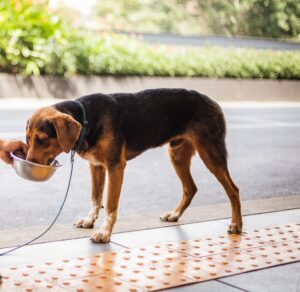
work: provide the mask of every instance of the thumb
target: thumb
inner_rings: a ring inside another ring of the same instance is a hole
[[[29,148],[27,144],[22,143],[21,146],[21,148],[24,154],[26,155],[28,151],[28,147]]]

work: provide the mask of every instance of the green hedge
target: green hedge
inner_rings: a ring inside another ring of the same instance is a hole
[[[82,39],[82,45],[78,46],[76,50],[76,63],[77,73],[84,74],[102,74],[157,76],[194,76],[228,78],[259,78],[282,79],[300,79],[300,52],[285,52],[248,49],[239,49],[233,48],[229,49],[213,47],[193,48],[158,46],[154,47],[124,36],[114,35],[105,35],[98,38],[92,35],[85,35]]]
[[[300,52],[261,51],[249,49],[229,49],[212,47],[192,48],[180,47],[150,46],[137,39],[113,34],[100,34],[84,31],[76,31],[66,22],[60,18],[49,13],[45,5],[33,4],[28,0],[8,1],[0,1],[0,71],[28,75],[48,74],[69,76],[75,74],[116,75],[161,76],[194,76],[227,78],[260,78],[283,79],[300,79]]]

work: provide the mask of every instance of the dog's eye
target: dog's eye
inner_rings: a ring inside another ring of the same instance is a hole
[[[36,138],[36,144],[39,145],[43,145],[44,144],[44,140],[40,139],[41,138]]]

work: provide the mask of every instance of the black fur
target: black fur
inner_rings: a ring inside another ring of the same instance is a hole
[[[78,152],[84,158],[90,161],[91,166],[100,164],[98,169],[92,166],[93,183],[93,198],[102,198],[97,189],[102,188],[104,183],[98,187],[98,181],[104,181],[103,166],[108,171],[109,183],[107,202],[107,213],[116,215],[124,169],[127,160],[131,159],[148,149],[160,146],[166,143],[170,144],[169,152],[172,163],[182,183],[183,191],[183,196],[176,210],[163,215],[163,221],[176,221],[188,206],[197,190],[196,186],[190,174],[190,164],[193,154],[197,152],[206,166],[215,176],[223,186],[229,196],[232,207],[232,223],[229,228],[230,233],[240,233],[242,229],[242,221],[238,189],[230,177],[227,166],[227,154],[225,142],[226,126],[223,113],[218,104],[206,96],[195,91],[182,89],[152,89],[135,93],[95,94],[84,96],[78,99],[85,109],[89,125],[86,137],[82,147]],[[81,106],[73,101],[66,101],[53,106],[60,111],[72,115],[78,122],[83,123]],[[108,238],[95,240],[107,242]]]
[[[222,112],[218,104],[206,96],[195,91],[182,89],[152,89],[134,93],[98,94],[93,94],[82,97],[76,100],[82,103],[86,111],[89,124],[86,140],[89,148],[95,146],[96,141],[101,137],[103,121],[104,116],[110,116],[113,123],[114,132],[120,140],[115,143],[125,142],[127,149],[138,152],[142,152],[150,148],[160,146],[172,138],[183,133],[195,123],[203,126],[202,130],[203,140],[206,134],[212,138],[215,133],[218,137],[225,135],[225,124]],[[55,105],[55,108],[62,112],[71,114],[78,122],[82,123],[82,116],[80,106],[71,101],[65,101]]]

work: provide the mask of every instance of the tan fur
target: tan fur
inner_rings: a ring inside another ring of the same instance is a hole
[[[114,134],[112,131],[111,122],[108,116],[104,118],[103,127],[104,131],[101,139],[97,141],[96,146],[92,148],[87,151],[81,152],[80,155],[91,163],[95,165],[101,165],[105,167],[106,169],[109,167],[110,163],[110,159],[115,147],[114,142]]]
[[[106,171],[104,167],[100,165],[95,165],[91,163],[90,164],[90,170],[92,182],[92,205],[89,213],[87,217],[79,219],[75,225],[78,228],[91,228],[95,225],[94,224],[98,217],[100,209],[102,205],[103,196],[103,192],[105,183],[105,179]]]
[[[241,207],[239,195],[239,190],[233,182],[227,169],[220,167],[214,163],[212,161],[209,155],[204,147],[200,143],[196,143],[196,147],[198,151],[201,158],[205,164],[208,169],[212,172],[224,188],[230,200],[231,205],[232,209],[232,222],[229,228],[229,232],[236,233],[236,228],[241,229],[242,225]]]
[[[58,140],[63,151],[67,153],[75,146],[75,144],[79,137],[81,130],[82,127],[80,123],[78,123],[75,119],[68,115],[64,114],[58,114],[56,115],[50,119],[55,127],[58,138]]]
[[[107,200],[105,208],[107,214],[105,219],[99,231],[95,232],[91,237],[92,241],[97,242],[109,242],[113,228],[116,221],[118,213],[119,201],[123,179],[124,171],[126,164],[125,152],[123,148],[122,154],[120,160],[118,164],[112,167],[108,167],[107,172],[108,170],[108,189]]]
[[[70,116],[62,113],[58,111],[52,107],[45,107],[47,108],[42,108],[36,111],[31,117],[26,130],[26,134],[27,142],[30,147],[27,156],[27,160],[28,160],[42,164],[47,164],[48,160],[54,158],[62,152],[69,152],[76,142],[80,134],[81,129],[81,125]],[[50,139],[46,133],[40,131],[35,126],[39,124],[39,121],[47,120],[52,122],[56,129],[58,139]],[[44,140],[47,140],[48,147],[45,150],[45,146],[36,144],[36,138]]]
[[[94,242],[109,242],[114,225],[117,219],[120,195],[126,161],[131,159],[142,153],[137,151],[132,151],[126,148],[126,144],[116,143],[116,138],[118,133],[114,133],[110,116],[105,116],[103,122],[103,132],[100,139],[97,141],[95,146],[89,149],[83,144],[83,149],[88,149],[80,151],[79,155],[83,158],[89,161],[92,180],[92,205],[88,216],[77,220],[76,227],[89,228],[93,227],[95,222],[98,217],[102,203],[106,172],[108,179],[108,189],[107,200],[105,208],[106,212],[106,217],[100,229],[93,234],[91,238]],[[182,135],[174,137],[165,143],[169,143],[169,155],[175,170],[182,183],[182,197],[178,205],[173,211],[163,214],[161,218],[164,221],[177,221],[189,205],[197,189],[190,172],[191,159],[195,152],[197,151],[207,167],[216,177],[224,187],[232,205],[232,223],[229,231],[236,233],[241,232],[242,222],[239,197],[239,191],[231,179],[226,165],[220,166],[209,151],[210,147],[204,147],[196,134],[200,132],[205,134],[206,128],[198,129],[192,126]],[[46,164],[49,158],[54,158],[63,151],[68,152],[74,145],[79,136],[81,125],[70,116],[66,114],[63,114],[52,107],[48,107],[39,110],[34,113],[31,118],[26,133],[28,142],[30,146],[27,159]],[[50,120],[54,125],[59,139],[50,139],[35,127],[41,120]],[[47,139],[47,149],[42,148],[35,143],[36,138],[43,139]]]
[[[195,151],[194,145],[187,141],[183,141],[180,145],[173,147],[169,146],[169,155],[171,159],[172,163],[177,174],[181,181],[182,185],[183,192],[181,200],[178,205],[173,211],[165,213],[161,216],[161,220],[166,221],[173,222],[178,220],[185,210],[190,204],[193,197],[197,193],[197,188],[194,182],[190,172],[190,167],[191,159]]]

